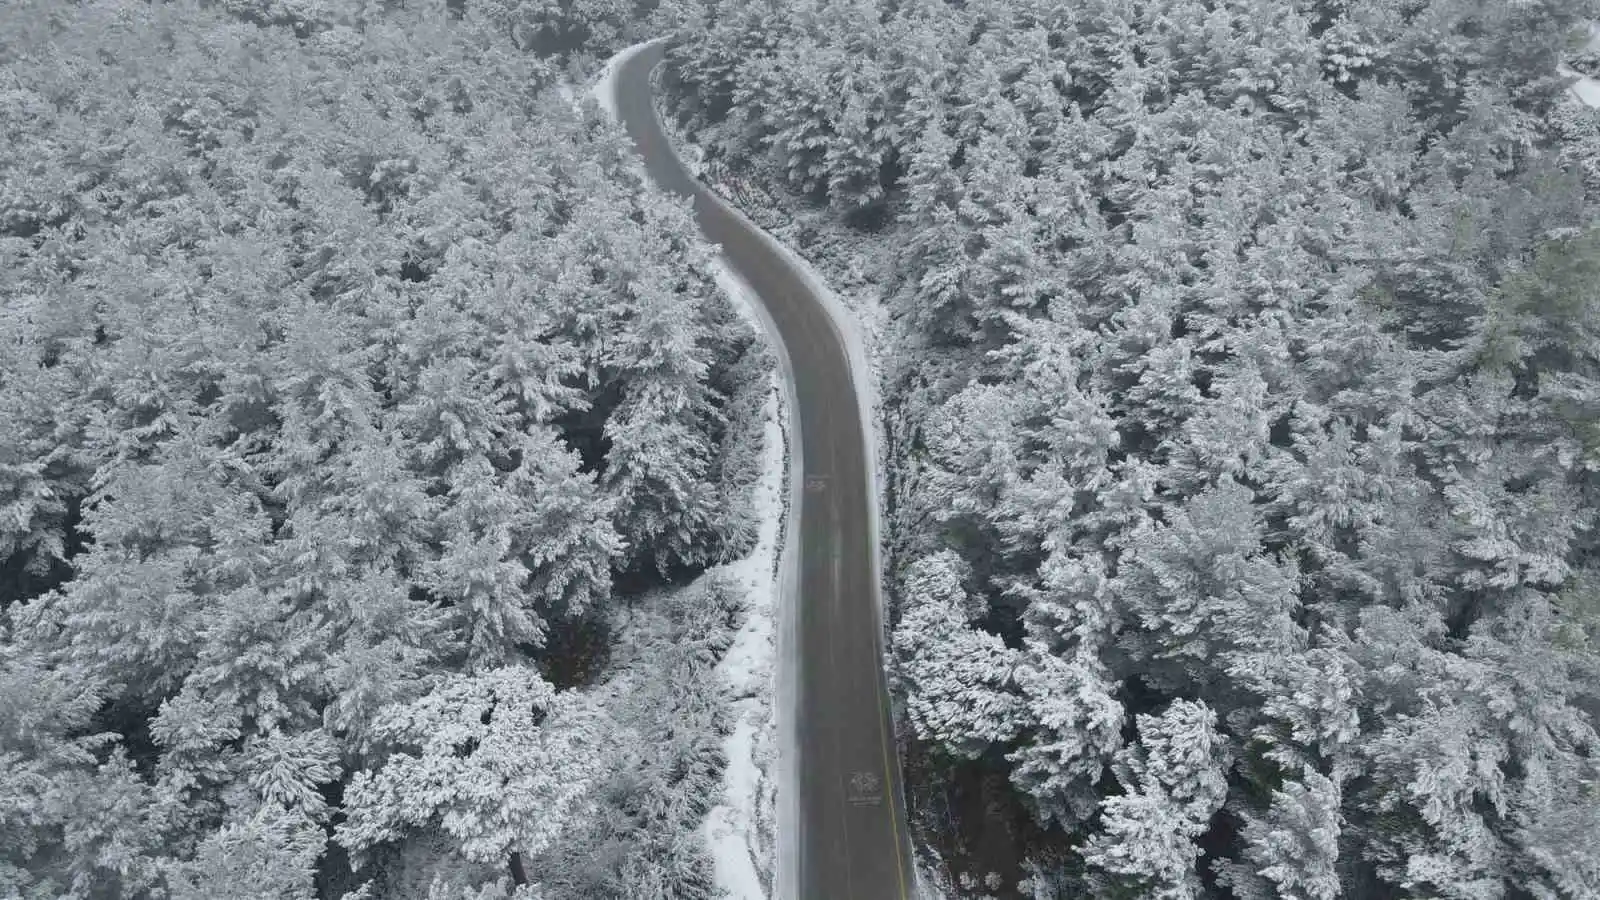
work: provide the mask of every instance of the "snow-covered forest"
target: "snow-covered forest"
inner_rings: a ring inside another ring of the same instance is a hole
[[[7,0],[0,4],[0,897],[168,900],[713,898],[700,824],[715,792],[728,714],[712,675],[741,613],[737,586],[713,576],[672,594],[653,589],[748,551],[771,358],[723,293],[685,209],[647,189],[618,130],[575,100],[596,59],[635,39],[676,31],[667,102],[717,170],[769,187],[823,269],[860,275],[890,314],[874,350],[882,365],[891,667],[917,844],[958,897],[1546,900],[1600,898],[1600,113],[1566,95],[1563,68],[1600,75],[1584,43],[1597,0]]]
[[[714,283],[710,255],[682,207],[644,189],[627,144],[593,107],[576,109],[570,79],[648,10],[617,4],[460,4],[9,0],[0,6],[0,898],[71,898],[697,898],[711,895],[705,849],[695,836],[720,768],[721,708],[709,676],[739,615],[730,587],[713,579],[638,614],[633,659],[607,659],[607,624],[640,590],[745,552],[755,538],[748,495],[759,459],[771,356]]]
[[[1587,0],[703,0],[672,55],[671,106],[717,167],[770,185],[790,211],[845,228],[893,320],[883,342],[893,667],[918,837],[966,895],[1066,898],[1600,898],[1600,272],[1600,114],[1572,101],[1557,70],[1598,10]],[[841,269],[838,240],[805,250]]]

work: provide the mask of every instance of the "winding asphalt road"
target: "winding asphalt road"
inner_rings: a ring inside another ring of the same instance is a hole
[[[653,107],[649,75],[662,58],[665,46],[655,43],[622,64],[615,78],[616,109],[656,185],[678,196],[692,197],[694,216],[707,239],[721,246],[725,259],[756,292],[788,355],[799,424],[799,449],[805,487],[799,509],[798,605],[798,673],[792,673],[797,814],[796,835],[780,835],[780,844],[796,848],[790,900],[909,900],[914,885],[899,771],[885,681],[877,596],[870,474],[859,406],[843,341],[824,304],[795,269],[744,220],[707,193],[671,151]]]

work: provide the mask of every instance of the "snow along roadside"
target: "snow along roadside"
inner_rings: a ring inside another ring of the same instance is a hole
[[[1582,74],[1563,64],[1558,67],[1558,74],[1575,79],[1567,88],[1572,96],[1590,108],[1600,108],[1600,80]]]
[[[646,42],[631,46],[620,51],[607,61],[595,78],[594,84],[588,89],[587,94],[594,99],[613,122],[618,122],[619,118],[615,98],[615,81],[616,73],[625,62],[653,44],[666,39],[659,38],[653,41]]]
[[[716,883],[733,900],[765,900],[773,875],[778,780],[772,767],[780,761],[774,701],[776,651],[780,642],[778,632],[780,561],[792,557],[787,546],[780,556],[787,497],[782,490],[786,450],[785,434],[780,425],[779,376],[775,373],[765,409],[762,474],[751,496],[759,523],[756,547],[750,555],[723,568],[747,593],[746,619],[718,667],[731,694],[734,727],[723,743],[726,757],[721,801],[708,812],[701,831],[713,858]],[[719,264],[718,283],[751,316],[749,287]]]
[[[874,537],[872,565],[880,576],[873,586],[879,640],[886,642],[885,618],[887,614],[881,587],[881,501],[887,494],[886,482],[888,442],[877,390],[884,382],[883,367],[892,365],[882,287],[874,278],[865,277],[858,258],[831,259],[826,248],[808,256],[783,241],[780,234],[792,240],[800,228],[828,228],[814,220],[801,220],[761,185],[720,172],[706,163],[706,152],[699,140],[678,129],[659,93],[654,99],[656,113],[671,148],[690,174],[722,204],[749,226],[753,218],[762,238],[802,274],[811,289],[822,297],[835,332],[842,335],[861,414],[863,433],[869,436],[868,475],[874,486],[874,502],[870,507]],[[944,900],[949,890],[917,846],[913,846],[914,896],[922,900]],[[798,897],[798,887],[790,881],[776,897]],[[825,269],[842,288],[836,291],[819,269]],[[880,653],[887,659],[887,647],[880,644]]]
[[[818,218],[799,218],[807,214],[792,209],[766,185],[724,172],[707,163],[705,149],[699,135],[690,136],[677,127],[660,95],[655,96],[656,111],[672,149],[691,174],[727,204],[739,204],[770,236],[792,240],[801,227],[819,230],[818,245],[795,251],[793,243],[782,248],[791,256],[797,253],[809,263],[812,274],[821,269],[827,276],[815,276],[820,284],[832,279],[831,295],[849,308],[842,323],[863,346],[873,386],[885,385],[884,369],[898,365],[888,333],[886,302],[881,281],[867,275],[859,255],[837,252],[838,225]],[[930,847],[913,845],[915,896],[920,900],[945,900],[956,896],[956,889],[943,875],[937,856]],[[879,473],[887,473],[888,445],[882,410],[874,405],[871,416],[873,448]],[[886,497],[886,486],[880,479],[876,483],[878,498]],[[887,611],[879,598],[880,617]],[[864,371],[857,361],[853,371]]]
[[[1557,74],[1575,79],[1568,87],[1570,94],[1589,108],[1600,108],[1600,80],[1581,73],[1564,64],[1559,64]],[[1588,39],[1581,52],[1586,55],[1593,55],[1600,51],[1600,23],[1590,22],[1587,26]]]
[[[723,181],[706,165],[704,148],[664,115],[660,96],[654,105],[671,149],[686,168],[719,203],[760,234],[761,238],[801,274],[808,287],[822,299],[834,330],[842,336],[861,413],[863,433],[870,437],[869,462],[877,500],[885,496],[886,486],[882,480],[887,442],[880,425],[882,419],[878,393],[887,351],[886,316],[881,291],[850,292],[848,299],[833,288],[811,259],[776,237],[776,233],[800,224],[796,219],[779,225],[783,212],[766,191]],[[744,211],[740,204],[755,206],[765,203],[774,204],[759,213],[762,222]],[[882,538],[875,517],[873,532]],[[874,504],[873,517],[881,513]],[[841,276],[848,282],[849,272]],[[884,612],[880,596],[879,609]]]
[[[720,257],[714,262],[716,281],[748,321],[762,333],[779,364],[782,390],[770,396],[766,407],[762,474],[752,497],[759,523],[756,549],[746,558],[728,565],[726,571],[750,591],[746,619],[719,667],[732,697],[734,727],[723,743],[726,759],[720,801],[708,813],[700,831],[713,860],[716,885],[732,900],[764,900],[770,896],[793,896],[781,881],[793,873],[794,804],[792,760],[792,730],[779,722],[792,723],[792,715],[779,717],[779,709],[792,710],[792,665],[777,665],[778,653],[793,654],[798,617],[795,600],[798,530],[785,527],[787,512],[798,504],[801,492],[798,441],[792,442],[795,403],[791,365],[773,324],[751,290]],[[629,46],[608,60],[588,92],[613,121],[617,121],[615,74],[626,61],[656,41]],[[782,491],[786,460],[788,464],[788,492]],[[780,416],[779,397],[785,408]]]

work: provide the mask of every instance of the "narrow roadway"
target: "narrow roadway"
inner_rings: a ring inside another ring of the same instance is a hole
[[[756,292],[775,325],[791,363],[805,488],[799,510],[798,605],[798,668],[794,700],[798,835],[780,836],[779,846],[794,846],[798,896],[776,900],[908,900],[913,888],[899,767],[887,697],[875,589],[877,576],[866,441],[845,347],[822,302],[787,261],[692,178],[664,138],[651,98],[650,71],[662,60],[664,45],[657,43],[632,57],[616,72],[616,110],[658,186],[678,196],[692,197],[694,214],[707,240],[720,245],[727,261]]]

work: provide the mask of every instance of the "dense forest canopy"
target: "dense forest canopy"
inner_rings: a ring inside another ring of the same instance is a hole
[[[645,190],[617,134],[567,99],[561,79],[635,34],[683,19],[673,103],[715,152],[833,210],[877,256],[894,323],[886,353],[893,673],[914,763],[911,799],[926,836],[941,781],[996,780],[1021,857],[999,889],[1037,898],[1587,898],[1600,895],[1600,226],[1600,119],[1565,99],[1557,65],[1598,11],[1591,0],[971,0],[379,2],[11,0],[0,40],[0,895],[34,898],[712,897],[695,827],[719,763],[711,673],[738,605],[716,581],[655,611],[649,665],[623,659],[605,684],[576,684],[561,655],[631,585],[731,557],[750,543],[748,500],[768,358],[719,293],[685,211]],[[964,851],[978,822],[954,822],[950,865],[981,877],[989,861]]]
[[[1010,881],[1035,898],[1589,898],[1600,896],[1600,346],[1600,145],[1594,112],[1569,102],[1556,67],[1597,11],[1589,0],[1487,3],[1476,0],[705,0],[673,56],[679,120],[725,164],[749,167],[836,213],[887,261],[878,274],[893,318],[884,388],[889,439],[894,675],[922,781],[909,791],[926,835],[950,824],[927,807],[946,779],[999,777],[1026,853]],[[983,878],[985,860],[959,858],[983,823],[967,823],[951,865]]]
[[[557,649],[613,605],[618,575],[645,584],[745,552],[754,536],[749,503],[771,360],[711,279],[711,256],[682,208],[645,189],[624,140],[560,83],[562,59],[530,52],[518,29],[541,11],[509,4],[406,9],[397,4],[14,0],[0,14],[0,744],[0,896],[33,898],[586,897],[707,896],[709,863],[692,835],[721,764],[711,671],[737,607],[723,587],[705,588],[666,615],[658,658],[671,682],[610,689],[571,684]]]

